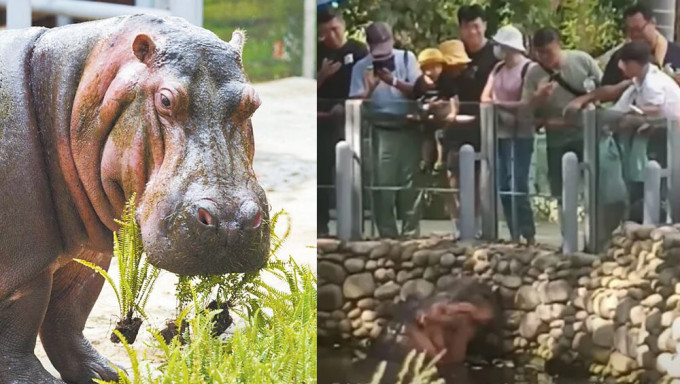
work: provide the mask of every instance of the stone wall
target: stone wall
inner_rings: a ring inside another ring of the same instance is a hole
[[[441,238],[434,238],[401,242],[393,240],[342,243],[332,240],[318,240],[319,299],[319,343],[339,342],[360,347],[378,336],[389,320],[395,304],[412,295],[423,298],[448,287],[460,276],[469,275],[489,284],[501,297],[503,309],[503,349],[509,356],[522,355],[538,356],[548,360],[557,359],[569,364],[581,361],[593,374],[615,378],[617,382],[647,381],[680,384],[680,226],[656,228],[629,223],[615,232],[611,247],[601,256],[578,253],[565,256],[547,248],[530,248],[509,244],[464,244]]]

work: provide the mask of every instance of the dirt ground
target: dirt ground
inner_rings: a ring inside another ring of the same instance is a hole
[[[289,239],[278,253],[279,257],[286,258],[290,255],[300,264],[307,264],[316,271],[316,147],[316,81],[300,78],[290,78],[272,82],[256,84],[255,87],[262,101],[262,105],[253,118],[255,141],[255,162],[254,167],[260,182],[267,193],[273,214],[283,208],[290,214],[292,229]],[[117,320],[118,309],[116,299],[112,289],[106,284],[85,326],[84,334],[101,354],[130,371],[130,362],[122,346],[111,343],[109,338]],[[163,329],[166,319],[174,318],[176,303],[174,293],[176,277],[170,273],[162,272],[145,310],[152,320],[143,324],[138,338],[133,347],[140,352],[151,338],[147,330],[149,324]],[[58,378],[58,373],[51,365],[39,341],[35,352],[46,368]],[[114,260],[110,273],[116,277],[118,273]],[[281,223],[279,232],[283,231],[286,223]]]

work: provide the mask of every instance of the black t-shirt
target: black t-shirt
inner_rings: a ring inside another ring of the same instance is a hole
[[[332,50],[322,43],[318,44],[317,49],[317,71],[320,70],[324,59],[342,63],[342,67],[333,75],[326,79],[317,92],[318,102],[318,110],[323,111],[327,111],[339,100],[348,99],[351,80],[352,69],[355,63],[367,55],[368,51],[367,47],[362,43],[355,40],[349,39],[344,46],[336,50]]]
[[[459,88],[459,99],[461,103],[461,113],[465,114],[478,115],[479,106],[467,105],[464,103],[480,103],[481,97],[489,76],[499,60],[495,56],[493,52],[493,43],[488,40],[484,47],[475,53],[467,53],[471,60],[466,69],[457,81]]]

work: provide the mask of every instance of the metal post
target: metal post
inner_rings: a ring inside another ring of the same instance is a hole
[[[644,174],[644,225],[659,225],[660,201],[661,173],[661,168],[658,162],[652,160],[647,163]]]
[[[577,155],[572,152],[567,152],[562,159],[562,176],[563,180],[562,203],[562,209],[563,225],[562,232],[564,237],[563,242],[563,254],[569,254],[577,251],[578,247],[578,201],[579,179],[579,167]]]
[[[362,163],[362,146],[361,123],[361,100],[347,100],[345,103],[345,139],[352,151],[353,160],[352,165],[352,205],[344,208],[352,210],[352,230],[357,238],[362,238],[364,217],[362,194],[363,190],[361,161]]]
[[[340,141],[336,146],[336,195],[337,229],[338,238],[342,240],[350,240],[353,236],[353,232],[352,225],[353,221],[351,208],[353,205],[352,199],[353,195],[352,181],[353,181],[352,169],[353,153],[348,143],[344,141]]]
[[[314,70],[316,36],[315,34],[316,30],[315,26],[316,20],[316,7],[313,0],[304,0],[304,25],[303,66],[302,71],[303,77],[310,78],[314,78],[315,75]]]
[[[480,104],[481,154],[480,192],[479,190],[482,226],[482,238],[485,240],[496,240],[498,236],[497,204],[497,194],[495,174],[496,154],[496,137],[494,108],[492,104]]]
[[[677,223],[680,222],[680,155],[678,152],[678,148],[680,148],[680,133],[678,130],[678,121],[674,119],[667,119],[667,126],[668,160],[667,164],[668,174],[667,184],[668,186],[668,196],[670,208],[670,216],[673,223]]]
[[[172,15],[184,18],[189,22],[195,25],[199,26],[203,26],[203,0],[170,0],[170,10]]]
[[[474,149],[470,144],[466,144],[461,147],[459,154],[459,169],[460,173],[458,186],[459,184],[460,220],[460,240],[474,240],[476,234],[475,205],[475,154]]]
[[[8,0],[6,8],[6,18],[7,20],[6,29],[19,29],[31,27],[32,23],[32,14],[30,1],[22,0]]]
[[[598,147],[598,143],[599,137],[596,111],[587,109],[581,112],[582,118],[584,143],[583,154],[583,163],[585,191],[585,207],[586,211],[585,230],[585,250],[595,254],[599,252],[598,245],[598,203],[597,188],[599,175]]]

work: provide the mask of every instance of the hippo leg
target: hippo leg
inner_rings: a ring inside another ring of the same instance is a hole
[[[47,372],[34,354],[37,335],[48,304],[52,277],[50,271],[43,271],[34,279],[15,290],[11,296],[0,299],[0,383],[7,384],[26,384],[30,383],[43,384],[55,384],[62,383]]]
[[[73,261],[63,266],[55,272],[51,297],[43,325],[40,330],[40,336],[46,352],[54,367],[60,372],[62,379],[69,383],[78,384],[92,383],[93,378],[101,379],[107,381],[118,381],[118,374],[107,359],[101,356],[84,336],[83,331],[86,321],[103,286],[104,279],[92,270]],[[107,270],[112,256],[93,251],[85,250],[72,257],[88,260]]]

